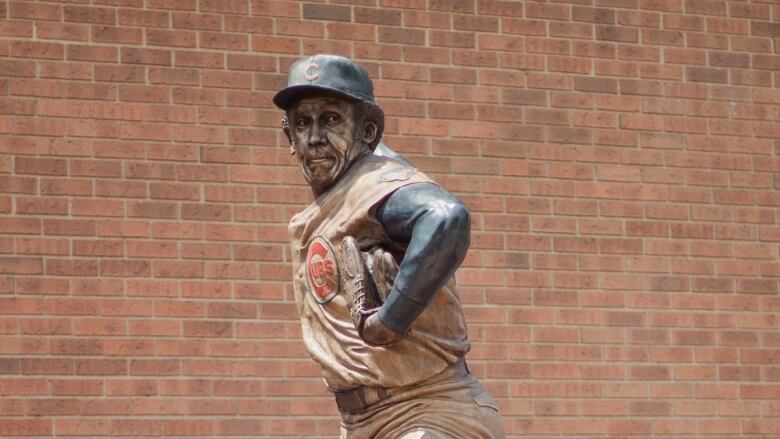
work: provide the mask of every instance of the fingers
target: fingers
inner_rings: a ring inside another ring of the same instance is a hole
[[[348,236],[344,238],[341,244],[344,269],[345,298],[353,321],[360,337],[369,344],[376,346],[391,344],[399,340],[403,336],[386,327],[379,321],[376,314],[392,288],[395,277],[398,272],[398,266],[392,254],[377,246],[365,253],[360,251],[359,245],[354,238]]]
[[[392,254],[379,247],[375,247],[371,252],[372,257],[371,260],[372,271],[381,302],[385,301],[391,290],[396,276],[398,272],[398,266]]]
[[[382,256],[382,262],[383,260],[385,279],[391,284],[392,284],[398,272],[399,268],[392,254],[388,252],[384,252]]]

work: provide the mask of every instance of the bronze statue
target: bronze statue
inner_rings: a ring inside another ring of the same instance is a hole
[[[495,400],[468,371],[464,357],[470,348],[461,303],[455,289],[454,274],[469,246],[470,214],[464,204],[383,144],[377,152],[384,125],[384,114],[374,99],[372,82],[365,68],[349,59],[332,55],[315,55],[297,61],[290,69],[287,86],[274,96],[274,103],[286,112],[283,126],[304,177],[313,190],[315,201],[291,219],[289,226],[293,261],[295,298],[302,325],[304,342],[313,359],[320,364],[326,384],[333,393],[342,416],[342,438],[390,439],[435,438],[504,438],[503,427]]]

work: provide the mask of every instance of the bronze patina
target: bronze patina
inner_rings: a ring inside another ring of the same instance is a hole
[[[290,220],[289,228],[293,259],[293,285],[305,344],[312,358],[321,366],[326,385],[333,393],[342,417],[341,437],[354,439],[471,438],[504,438],[502,423],[495,400],[469,372],[464,358],[470,348],[461,303],[456,291],[454,273],[468,251],[471,214],[462,202],[381,142],[385,116],[374,99],[373,84],[366,69],[348,58],[321,54],[301,59],[291,66],[287,86],[274,95],[274,103],[285,111],[283,128],[302,173],[313,192],[314,201]]]

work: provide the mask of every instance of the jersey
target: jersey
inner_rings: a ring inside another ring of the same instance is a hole
[[[462,305],[455,289],[454,277],[438,292],[401,341],[386,347],[370,347],[359,336],[351,318],[344,292],[345,275],[340,272],[344,266],[340,243],[346,235],[355,238],[362,250],[377,245],[387,248],[398,248],[403,246],[392,241],[374,216],[375,209],[395,191],[409,184],[434,182],[419,170],[386,157],[367,155],[355,162],[335,184],[304,210],[290,219],[289,230],[292,250],[294,295],[301,320],[304,344],[315,361],[320,364],[327,387],[334,392],[364,386],[389,388],[408,386],[434,376],[466,354],[470,348]]]

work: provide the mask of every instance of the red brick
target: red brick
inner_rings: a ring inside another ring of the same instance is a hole
[[[22,254],[64,255],[69,254],[69,245],[66,240],[47,238],[22,238],[20,237],[16,239],[16,252]],[[18,230],[16,233],[20,233]]]
[[[234,70],[267,71],[265,72],[275,71],[275,65],[272,58],[263,56],[251,55],[228,54],[227,63],[229,69]]]
[[[249,44],[246,36],[233,34],[210,32],[202,32],[200,35],[200,43],[201,47],[217,49],[244,50],[248,50]]]
[[[244,435],[261,434],[267,431],[266,422],[264,419],[232,419],[230,420],[221,420],[217,422],[216,426],[218,434],[225,435]]]
[[[264,51],[276,53],[298,54],[300,49],[300,44],[299,40],[292,38],[257,36],[252,37],[252,50],[259,51]]]
[[[143,35],[141,29],[116,27],[112,26],[93,26],[91,35],[93,41],[113,43],[136,44],[141,44],[143,40]]]
[[[180,142],[216,143],[224,143],[224,131],[222,128],[200,127],[189,127],[186,129],[181,128],[177,126],[178,127],[174,127],[174,140]]]
[[[485,17],[461,16],[454,17],[453,25],[456,30],[465,30],[483,32],[497,32],[499,25],[499,20],[495,18]]]
[[[118,277],[148,277],[151,273],[149,261],[135,261],[113,260],[102,260],[100,263],[100,272],[101,276]]]
[[[229,0],[225,1],[219,0],[205,0],[200,3],[200,9],[204,11],[215,12],[219,12],[231,14],[247,14],[249,11],[249,0]]]
[[[170,16],[168,12],[160,11],[129,9],[120,9],[117,11],[118,17],[118,23],[122,25],[150,27],[168,27],[170,20]]]
[[[51,435],[53,431],[53,421],[50,419],[21,419],[17,420],[0,422],[0,433],[4,435],[13,436],[48,435]]]
[[[617,10],[617,20],[618,24],[643,27],[655,28],[659,28],[661,23],[661,18],[660,14],[655,13],[625,10]],[[672,26],[664,26],[669,28]]]
[[[161,218],[174,219],[178,217],[178,208],[176,204],[163,202],[132,202],[127,204],[127,215],[130,217],[153,218]]]
[[[575,21],[581,21],[604,24],[615,24],[615,11],[611,9],[582,7],[575,6],[572,10],[572,19]]]
[[[449,29],[451,20],[450,15],[436,12],[404,11],[403,14],[403,20],[404,26],[409,27],[442,28]]]
[[[690,81],[699,82],[704,82],[727,83],[727,72],[723,70],[711,68],[697,67],[686,67],[686,76]]]
[[[348,22],[351,21],[351,8],[347,6],[309,4],[304,2],[302,10],[304,19],[327,20],[344,21]],[[356,19],[358,18],[358,14],[356,12]]]
[[[173,101],[177,104],[189,104],[212,105],[218,105],[225,100],[223,91],[219,90],[197,89],[175,88],[173,92]]]
[[[222,182],[227,181],[227,168],[223,165],[179,165],[176,170],[177,178],[181,180]],[[192,193],[192,191],[188,191],[187,192]]]
[[[231,32],[259,33],[270,34],[273,27],[273,22],[270,18],[258,17],[230,16],[224,17],[224,30]],[[289,30],[290,24],[294,21],[290,20],[286,21],[280,18],[277,22],[278,28],[277,33],[287,35]],[[220,26],[212,26],[215,30],[219,30]],[[305,36],[309,33],[304,33],[299,36]],[[294,31],[289,35],[297,35]],[[311,27],[317,27],[316,25]],[[322,28],[321,24],[319,27]]]
[[[570,10],[568,6],[564,5],[532,4],[528,4],[526,7],[526,16],[534,18],[543,18],[556,20],[567,20],[570,14]]]
[[[43,274],[43,263],[41,258],[16,258],[2,257],[0,260],[0,273],[5,274]]]
[[[149,81],[153,84],[186,85],[195,85],[199,83],[200,79],[200,73],[196,70],[179,68],[175,69],[149,68]],[[169,60],[167,64],[171,64]]]
[[[68,215],[68,208],[66,200],[60,199],[24,197],[16,197],[15,202],[15,212],[23,214],[63,215]]]
[[[62,17],[62,7],[58,5],[39,4],[26,2],[15,1],[10,3],[9,17],[14,18],[42,20],[60,21]]]
[[[147,436],[151,436],[160,435],[162,431],[162,421],[152,419],[148,420],[142,419],[115,419],[110,421],[110,435],[126,435],[131,434]]]
[[[57,40],[84,41],[89,41],[89,28],[87,25],[71,24],[67,24],[52,22],[38,22],[36,28],[37,36],[42,39]]]
[[[490,0],[484,1],[477,1],[477,12],[481,15],[515,16],[523,16],[523,5],[511,1],[499,0]]]
[[[35,71],[35,66],[34,62],[28,61],[18,61],[10,60],[8,61],[2,61],[0,65],[5,73],[5,74],[9,76],[30,77],[35,77],[34,69]]]
[[[125,176],[132,178],[157,179],[173,179],[173,176],[175,168],[173,164],[163,163],[125,162]],[[148,125],[142,126],[138,126],[150,130],[157,128],[163,128],[159,125],[152,126]]]
[[[6,193],[26,193],[30,194],[36,192],[36,179],[31,177],[20,177],[4,176],[0,178],[0,189]]]
[[[115,24],[116,20],[116,13],[114,9],[108,8],[101,8],[77,6],[65,6],[63,11],[64,13],[64,18],[66,22],[83,22],[101,24]]]
[[[462,32],[433,31],[431,35],[431,44],[434,46],[454,47],[461,48],[476,48],[475,37],[474,33]]]
[[[210,14],[182,13],[174,12],[172,15],[173,28],[178,28],[199,30],[220,30],[221,26],[221,19],[220,15]],[[169,33],[167,34],[175,37],[175,33]],[[187,33],[188,39],[191,33]]]
[[[13,41],[11,44],[11,55],[26,58],[59,59],[63,59],[65,50],[61,44],[53,43],[45,43],[29,41]]]
[[[404,58],[412,62],[429,62],[439,64],[449,64],[449,51],[444,49],[407,46],[403,48],[403,54]]]
[[[115,220],[104,220],[99,221],[97,231],[99,236],[139,237],[143,237],[148,236],[148,223],[143,221]]]
[[[160,103],[168,103],[170,100],[170,94],[169,90],[163,87],[158,87],[142,85],[124,85],[119,87],[119,96],[121,101]]]
[[[260,15],[283,16],[293,16],[297,17],[301,15],[300,8],[300,3],[295,2],[272,0],[252,0],[251,5],[252,14]]]
[[[178,67],[197,67],[209,69],[219,69],[224,68],[225,62],[225,58],[223,54],[217,53],[198,53],[177,51],[175,53],[174,64]]]
[[[196,44],[196,35],[194,32],[184,31],[173,31],[165,30],[145,29],[145,39],[149,45],[162,46],[187,47],[194,48]]]
[[[629,27],[611,26],[596,26],[596,40],[613,41],[627,43],[639,43],[639,38],[637,30]]]
[[[380,27],[377,32],[380,43],[397,43],[422,46],[425,41],[425,32],[413,29],[404,29],[392,27]],[[469,46],[460,45],[466,43],[451,41],[446,35],[442,40],[441,35],[437,34],[431,37],[433,42],[432,46],[465,47],[474,47],[473,44]],[[373,41],[372,37],[369,41]]]

